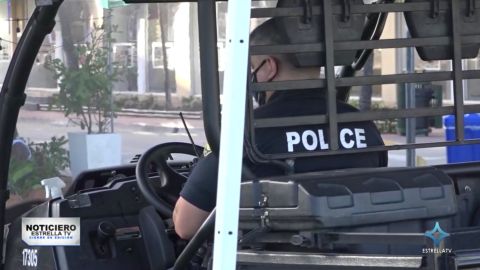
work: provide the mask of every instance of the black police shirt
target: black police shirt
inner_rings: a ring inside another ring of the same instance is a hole
[[[329,134],[328,125],[311,125],[255,129],[255,143],[260,152],[267,154],[306,152],[320,151],[329,149]],[[323,89],[314,89],[312,90],[299,90],[279,92],[275,92],[266,104],[256,109],[254,113],[255,119],[326,114],[326,102]],[[217,183],[218,159],[213,153],[198,162],[191,174],[180,195],[186,200],[201,209],[210,212],[215,207]],[[344,154],[331,156],[296,158],[294,167],[296,173],[350,168],[387,166],[387,155],[385,151],[377,152]],[[364,148],[374,146],[383,145],[383,141],[378,130],[372,122],[357,122],[353,123],[342,123],[338,125],[339,137],[339,145],[340,149]],[[278,168],[266,165],[253,166],[253,172],[259,177],[282,175],[282,171]],[[357,112],[355,108],[343,102],[337,101],[337,113]]]

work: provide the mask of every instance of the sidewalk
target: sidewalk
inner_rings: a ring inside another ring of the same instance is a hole
[[[445,141],[445,132],[443,129],[439,128],[432,128],[431,131],[428,136],[418,135],[415,138],[415,142],[418,143],[423,143],[440,142]],[[406,144],[406,136],[404,136],[397,134],[382,134],[382,137],[384,140],[385,145],[389,145]]]
[[[158,116],[154,117],[150,116],[146,116],[139,114],[134,114],[130,115],[126,114],[119,114],[114,120],[114,128],[122,128],[133,127],[138,128],[138,131],[155,132],[176,132],[180,129],[184,129],[184,127],[178,112],[172,112],[167,116]],[[54,111],[43,111],[21,110],[19,117],[19,122],[24,121],[43,122],[43,123],[47,122],[52,123],[57,126],[70,127],[76,127],[76,125],[72,123],[66,118],[62,112]],[[188,115],[184,115],[187,126],[190,130],[203,129],[203,121],[198,117],[189,117]],[[80,127],[77,128],[80,132]]]
[[[446,151],[446,147],[436,147],[434,148],[419,148],[415,149],[416,165],[419,166],[438,165],[447,163]],[[445,131],[442,129],[432,129],[428,136],[420,135],[415,136],[415,143],[420,143],[445,142]],[[406,150],[392,150],[388,152],[389,160],[389,167],[403,167],[407,165],[406,156]],[[382,134],[382,138],[383,138],[386,145],[402,145],[406,144],[406,136],[402,136],[397,134]]]

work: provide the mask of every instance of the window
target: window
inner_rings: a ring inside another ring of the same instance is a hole
[[[472,80],[464,80],[464,88],[465,97],[464,97],[466,101],[480,101],[480,80],[478,79],[474,79]],[[480,67],[479,58],[475,58],[473,59],[468,59],[464,60],[464,69],[467,70],[476,70],[480,69]]]
[[[162,69],[164,68],[163,63],[163,58],[162,43],[160,42],[152,42],[152,60],[153,68],[156,69]],[[173,55],[173,42],[166,42],[165,44],[167,52],[168,60],[168,67],[170,70],[174,70]]]
[[[113,49],[113,62],[121,66],[127,67],[131,67],[135,66],[135,54],[136,52],[134,43],[115,43],[112,45]]]
[[[2,48],[0,51],[0,61],[9,61],[9,60],[11,57],[10,53],[11,49],[11,43],[4,42],[0,42],[0,44]]]

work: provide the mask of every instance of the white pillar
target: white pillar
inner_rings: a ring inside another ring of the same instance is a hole
[[[137,25],[137,85],[138,93],[142,94],[146,92],[148,88],[148,64],[147,57],[148,53],[146,21],[147,20],[142,18],[138,20]]]
[[[173,61],[173,65],[175,70],[176,92],[178,96],[189,96],[191,89],[191,73],[190,71],[192,58],[190,52],[191,37],[189,29],[190,24],[189,11],[190,3],[180,3],[177,11],[174,17],[174,21],[173,25],[174,31],[173,59],[169,57],[169,61]]]
[[[226,58],[222,113],[218,181],[217,200],[214,247],[213,270],[236,270],[239,204],[240,200],[240,187],[244,133],[245,109],[247,79],[251,0],[229,0],[228,5],[227,26],[227,49]]]
[[[56,30],[53,32],[55,36],[54,44],[55,44],[54,54],[54,58],[57,59],[61,59],[63,62],[64,60],[63,47],[62,49],[63,43],[61,30]]]
[[[190,94],[192,95],[201,94],[201,77],[200,64],[199,41],[198,16],[198,12],[197,5],[189,2],[190,8],[190,37],[191,35],[190,49],[189,47],[191,57],[190,64],[190,74],[191,82],[190,87],[191,91]]]
[[[381,54],[382,70],[381,69],[382,75],[391,74],[395,74],[397,68],[396,63],[395,54],[395,50],[387,49],[385,50],[381,50],[380,56]],[[392,107],[396,105],[396,85],[392,84],[387,85],[381,85],[382,99],[385,105]],[[388,16],[384,31],[381,38],[384,39],[391,39],[395,38],[395,16]]]

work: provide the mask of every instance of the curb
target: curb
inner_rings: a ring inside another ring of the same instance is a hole
[[[180,118],[180,113],[182,113],[183,117],[186,119],[201,119],[202,117],[202,113],[200,112],[184,111],[166,111],[152,110],[130,109],[120,109],[122,110],[116,112],[116,114],[120,115],[131,116],[152,117],[173,118]]]
[[[114,113],[122,116],[145,117],[152,118],[158,117],[165,118],[180,118],[179,114],[182,113],[185,119],[202,119],[202,112],[198,111],[168,111],[152,110],[136,109],[125,108]],[[24,108],[28,110],[49,111],[62,111],[58,107],[54,106],[49,109],[49,104],[43,104],[25,103]]]
[[[121,128],[134,127],[136,131],[156,133],[182,133],[186,132],[180,117],[180,111],[164,111],[148,110],[127,109],[116,112],[116,116],[126,116],[139,118],[138,120],[134,120],[127,123],[120,121],[115,121],[115,127]],[[23,108],[30,111],[57,112],[62,112],[59,108],[53,108],[49,110],[49,106],[45,104],[33,104],[25,104]],[[186,120],[201,120],[202,116],[201,112],[182,112],[183,116]],[[189,131],[193,133],[203,129],[195,126],[187,122]],[[166,121],[159,121],[158,124],[154,123],[152,125],[152,120],[146,121],[142,121],[142,119],[155,119],[153,118],[170,119]],[[69,125],[66,121],[65,123],[57,123],[57,125]]]

